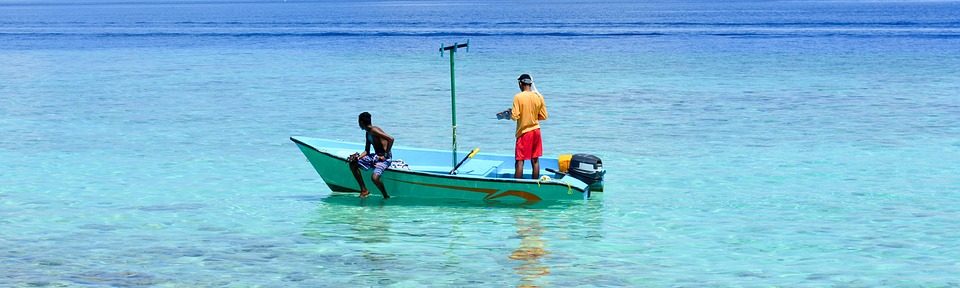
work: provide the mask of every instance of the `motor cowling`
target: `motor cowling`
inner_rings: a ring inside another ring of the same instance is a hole
[[[574,154],[570,159],[569,165],[566,172],[569,176],[573,177],[583,182],[588,185],[592,185],[595,183],[602,182],[605,173],[602,164],[602,160],[596,156],[588,154]]]

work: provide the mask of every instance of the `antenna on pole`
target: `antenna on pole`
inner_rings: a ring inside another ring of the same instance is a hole
[[[455,54],[459,48],[465,48],[467,53],[469,50],[469,40],[465,43],[454,43],[453,45],[445,46],[441,43],[439,51],[442,58],[444,51],[449,51],[450,65],[451,92],[452,138],[452,167],[456,167],[457,163],[457,135],[456,112],[455,76]]]

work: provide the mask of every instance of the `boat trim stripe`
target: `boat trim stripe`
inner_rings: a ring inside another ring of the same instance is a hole
[[[543,199],[538,196],[529,192],[514,190],[510,190],[497,194],[501,190],[493,189],[475,188],[454,186],[407,181],[394,179],[394,181],[417,185],[439,188],[441,188],[472,192],[478,192],[487,194],[484,198],[484,200],[492,200],[508,196],[515,196],[526,200],[526,204],[530,204],[538,202]]]

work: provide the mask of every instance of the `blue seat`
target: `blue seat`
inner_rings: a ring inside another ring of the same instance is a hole
[[[503,161],[491,160],[471,159],[458,168],[458,175],[465,175],[486,176],[503,164]]]

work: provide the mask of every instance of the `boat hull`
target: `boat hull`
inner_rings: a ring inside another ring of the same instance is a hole
[[[397,169],[388,169],[380,176],[388,193],[392,197],[438,199],[462,199],[495,202],[530,204],[542,201],[577,200],[596,197],[598,193],[591,193],[585,184],[574,179],[540,181],[529,179],[514,179],[494,178],[465,175],[449,175],[442,173]],[[324,147],[317,147],[299,139],[291,137],[326,184],[335,192],[358,192],[360,188],[351,171],[343,152],[333,151],[325,151]],[[372,170],[361,170],[362,179],[372,195],[378,195],[379,191],[371,180]],[[394,154],[398,154],[396,148]]]

